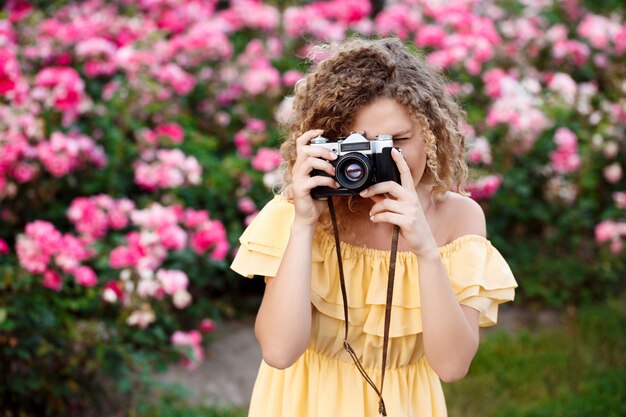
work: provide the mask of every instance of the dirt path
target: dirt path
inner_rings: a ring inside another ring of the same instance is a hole
[[[215,336],[215,340],[206,351],[206,361],[193,372],[179,367],[174,367],[156,378],[169,383],[178,383],[190,391],[190,401],[193,403],[212,406],[235,406],[244,408],[248,406],[254,382],[261,360],[261,354],[253,330],[253,322],[229,322],[220,324]]]
[[[253,321],[244,322],[229,322],[220,324],[215,336],[215,341],[211,343],[206,353],[206,361],[195,371],[191,372],[181,368],[173,367],[166,373],[157,377],[161,380],[171,383],[178,383],[189,390],[191,395],[190,400],[194,403],[213,406],[233,406],[245,408],[248,406],[254,382],[261,359],[260,351],[253,332]],[[488,333],[498,329],[506,329],[510,331],[514,331],[522,327],[531,329],[541,327],[557,326],[561,321],[561,314],[553,311],[546,311],[534,312],[507,307],[500,309],[497,327],[480,329],[484,333]]]

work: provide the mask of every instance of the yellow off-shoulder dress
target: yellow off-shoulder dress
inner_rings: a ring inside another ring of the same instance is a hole
[[[344,319],[338,269],[333,236],[318,229],[313,241],[311,296],[313,307],[311,340],[305,353],[290,367],[284,370],[274,369],[262,361],[254,387],[249,412],[250,417],[378,417],[378,397],[370,386],[366,383],[343,347]],[[411,252],[398,252],[387,364],[383,394],[389,417],[442,417],[447,415],[446,407],[440,379],[430,366],[424,353],[420,305],[419,274],[417,259]],[[349,310],[349,341],[374,381],[379,385],[382,350],[387,279],[389,267],[389,251],[377,250],[342,243],[341,248],[345,273]],[[452,287],[460,303],[480,311],[480,326],[489,326],[496,323],[499,304],[513,299],[517,284],[506,261],[486,238],[476,235],[468,235],[459,238],[440,248],[440,254]],[[294,217],[294,206],[285,198],[277,195],[261,211],[240,237],[241,246],[230,268],[244,276],[275,276],[290,234],[290,227]]]

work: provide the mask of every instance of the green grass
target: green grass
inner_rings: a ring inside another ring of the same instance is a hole
[[[543,329],[533,333],[524,330],[512,335],[502,331],[490,334],[484,339],[467,377],[463,380],[444,387],[450,417],[579,417],[596,416],[611,417],[626,416],[626,301],[614,300],[603,306],[586,307],[579,310],[574,318],[561,328]]]
[[[499,330],[483,336],[481,346],[468,375],[464,380],[444,386],[449,417],[611,417],[626,416],[626,299],[609,301],[606,305],[581,308],[563,327],[544,328],[536,331],[522,330],[514,334]],[[143,407],[130,417],[246,417],[246,410],[236,409],[216,409],[189,405],[178,397],[162,397],[158,404]]]
[[[193,405],[188,404],[180,397],[170,397],[166,398],[162,398],[154,404],[139,407],[130,414],[130,417],[247,417],[247,410],[235,408],[218,408]]]

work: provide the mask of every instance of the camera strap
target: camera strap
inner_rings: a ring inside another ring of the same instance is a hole
[[[387,358],[391,313],[391,309],[393,294],[393,289],[398,241],[399,227],[394,225],[392,236],[389,273],[388,278],[387,292],[384,325],[383,345],[380,390],[375,383],[367,373],[355,352],[348,341],[348,306],[346,288],[340,246],[340,242],[334,207],[331,196],[327,200],[334,232],[335,243],[338,263],[345,321],[345,332],[343,344],[344,348],[350,355],[360,373],[366,381],[374,390],[379,398],[379,412],[381,416],[387,417],[387,413],[385,404],[382,395]]]

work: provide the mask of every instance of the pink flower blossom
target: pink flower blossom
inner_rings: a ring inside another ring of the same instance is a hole
[[[8,49],[0,49],[0,95],[7,95],[15,89],[21,75],[18,61],[14,54]]]
[[[500,186],[502,182],[502,178],[498,175],[488,175],[468,184],[467,188],[470,193],[471,198],[476,200],[485,199],[491,198],[496,193]]]
[[[187,355],[184,359],[182,364],[190,370],[193,370],[197,368],[200,363],[204,360],[204,352],[202,348],[202,334],[197,330],[193,330],[188,332],[176,331],[171,337],[171,343],[176,346],[179,346],[183,348],[188,348],[184,350],[189,353]]]
[[[65,233],[60,240],[60,246],[58,250],[54,255],[55,262],[65,273],[73,273],[77,267],[79,267],[81,262],[89,258],[93,253],[93,251],[88,249],[82,241],[75,237]]]
[[[573,106],[574,104],[577,92],[577,83],[573,80],[569,74],[561,73],[557,73],[553,75],[548,83],[548,87],[553,91],[557,93],[563,100],[567,105]]]
[[[217,327],[214,321],[210,319],[207,318],[202,320],[199,326],[199,330],[204,333],[208,333],[213,332],[216,328]]]
[[[202,341],[202,336],[200,332],[196,330],[193,330],[188,332],[176,331],[171,337],[171,343],[174,345],[184,346],[195,345],[200,345]]]
[[[552,51],[552,56],[558,60],[569,60],[579,67],[585,64],[591,54],[590,48],[586,45],[578,41],[565,39],[557,41],[553,44]]]
[[[116,200],[112,199],[109,195],[102,194],[90,197],[79,197],[73,200],[67,212],[67,216],[84,239],[89,242],[102,237],[106,234],[109,228],[117,229],[121,229],[127,226],[129,214],[135,207],[133,202],[127,198]]]
[[[619,55],[623,54],[626,50],[626,24],[624,24],[619,31],[618,30],[614,37],[615,49],[615,53]]]
[[[90,268],[86,266],[81,266],[76,268],[74,272],[75,279],[77,283],[83,286],[88,287],[92,287],[96,285],[98,281],[97,277],[94,271]]]
[[[254,202],[251,198],[247,197],[242,197],[238,202],[238,207],[241,212],[245,214],[249,214],[257,210],[256,204]]]
[[[611,239],[618,235],[617,232],[617,223],[611,220],[605,220],[597,225],[595,228],[595,237],[597,242],[602,243]]]
[[[416,33],[422,22],[422,17],[419,8],[413,7],[409,5],[401,3],[396,3],[384,8],[376,17],[375,22],[376,32],[380,35],[389,35],[394,34],[403,39],[407,39],[411,33]],[[419,46],[420,44],[416,41]]]
[[[283,85],[287,87],[293,87],[298,81],[302,79],[304,75],[300,72],[295,70],[289,70],[284,73],[282,77]]]
[[[75,170],[89,166],[93,166],[97,168],[102,168],[106,163],[106,156],[102,148],[95,145],[94,141],[90,138],[81,134],[73,133],[66,135],[60,132],[54,132],[48,141],[44,141],[39,143],[36,148],[37,156],[41,161],[44,167],[53,175],[57,177],[61,177]]]
[[[614,192],[612,196],[615,203],[618,208],[622,209],[626,209],[626,192]]]
[[[204,210],[196,210],[188,208],[184,213],[184,223],[187,228],[194,228],[205,222],[209,220],[209,214]]]
[[[83,81],[76,70],[70,67],[48,67],[39,72],[36,77],[35,82],[36,89],[32,92],[36,98],[41,98],[47,107],[53,107],[69,116],[68,121],[73,121],[79,112],[79,107],[81,103],[85,98],[85,85]]]
[[[264,93],[268,90],[275,89],[279,87],[281,83],[281,77],[279,71],[271,65],[271,64],[266,58],[261,58],[254,61],[250,66],[249,70],[244,73],[242,83],[244,90],[249,94],[254,96],[259,94]]]
[[[603,174],[606,180],[610,183],[617,183],[622,179],[623,175],[622,167],[617,161],[603,168]]]
[[[62,248],[62,243],[63,235],[55,229],[51,223],[44,221],[38,220],[28,224],[25,229],[25,234],[18,235],[16,245],[16,250],[20,264],[24,268],[32,273],[43,273],[47,268],[51,258],[55,254]]]
[[[249,131],[253,133],[258,133],[262,132],[266,130],[266,125],[265,121],[258,119],[251,118],[246,121],[246,129]]]
[[[7,243],[4,239],[0,238],[0,255],[5,255],[9,253],[10,251],[10,249]]]
[[[161,269],[156,273],[156,277],[161,283],[163,289],[166,294],[170,295],[174,295],[177,291],[182,290],[186,290],[188,286],[189,281],[187,275],[183,271],[175,270],[169,270]]]
[[[610,240],[609,248],[613,254],[620,254],[624,246],[622,237],[626,236],[626,222],[616,222],[612,220],[605,220],[597,225],[595,229],[595,235],[597,243],[603,243]]]
[[[557,149],[551,153],[551,164],[552,168],[556,173],[563,174],[575,171],[579,168],[581,163],[577,148],[577,137],[572,131],[566,128],[559,128],[555,134],[554,139],[557,145]]]
[[[13,177],[20,183],[26,183],[32,181],[37,175],[40,171],[38,167],[31,163],[26,163],[22,162],[17,164],[16,165],[13,171]]]
[[[4,8],[9,12],[9,21],[14,22],[18,22],[24,19],[31,14],[33,10],[33,6],[29,2],[25,0],[9,0]]]
[[[186,31],[172,38],[169,44],[169,57],[179,63],[186,68],[201,65],[209,61],[217,61],[230,59],[233,53],[233,47],[225,31],[217,26],[213,20],[197,21]]]
[[[609,46],[609,42],[619,31],[621,27],[607,18],[599,15],[588,14],[578,26],[577,29],[577,33],[582,37],[588,40],[594,48],[601,49],[605,49]]]
[[[201,182],[202,168],[196,158],[192,156],[186,156],[178,149],[161,149],[155,152],[144,152],[141,160],[136,161],[134,165],[135,173],[135,182],[141,187],[148,190],[155,190],[161,188],[173,188],[188,184],[196,185]]]
[[[247,158],[251,156],[252,152],[252,147],[250,143],[249,134],[245,130],[241,130],[236,132],[234,138],[234,142],[237,149],[238,154],[243,158]]]
[[[226,235],[226,231],[222,223],[218,221],[208,221],[199,227],[192,235],[190,242],[190,246],[197,254],[202,254],[212,248],[211,258],[215,260],[223,260],[225,257],[229,247]]]
[[[110,76],[116,72],[117,66],[113,60],[117,47],[114,43],[106,39],[94,37],[80,42],[76,46],[76,55],[85,61],[83,68],[86,75],[93,78],[99,76]]]
[[[164,136],[168,138],[174,143],[179,144],[183,142],[184,135],[184,131],[181,126],[175,123],[168,123],[170,124],[165,124],[157,126],[155,130],[155,134],[158,135]]]
[[[512,75],[504,75],[498,72],[494,72],[490,74],[496,79],[488,82],[499,83],[497,87],[493,85],[489,87],[493,94],[497,94],[498,98],[494,100],[488,111],[486,122],[487,126],[495,126],[502,123],[508,127],[508,138],[511,142],[513,151],[517,154],[525,152],[531,148],[537,138],[551,123],[538,107],[538,96],[541,89],[537,79],[527,79],[522,82],[516,80]]]
[[[254,157],[252,161],[252,167],[262,172],[267,172],[272,171],[279,166],[281,161],[281,157],[280,152],[272,149],[266,148],[261,148]]]
[[[45,287],[57,292],[61,290],[62,286],[62,279],[59,273],[53,270],[46,270],[43,274],[43,281],[42,283]]]
[[[116,269],[120,269],[137,265],[140,259],[146,255],[146,249],[139,243],[139,234],[136,232],[132,232],[127,235],[128,247],[120,246],[112,250],[109,255],[109,267]]]
[[[318,12],[327,19],[335,19],[346,24],[354,23],[358,22],[368,16],[371,12],[371,3],[366,0],[332,0],[327,2],[316,2],[309,5],[308,8],[319,11]]]
[[[230,246],[226,240],[222,239],[223,240],[218,241],[215,246],[210,255],[211,259],[212,259],[216,261],[223,261],[226,257],[230,248]]]
[[[274,30],[278,27],[280,20],[280,13],[276,7],[259,1],[251,0],[237,0],[233,2],[233,10],[241,20],[244,25],[253,29],[258,29],[266,31]]]
[[[175,224],[169,224],[158,229],[157,232],[161,243],[166,249],[171,250],[181,250],[185,248],[187,243],[187,233],[182,228]]]
[[[483,137],[478,137],[471,142],[470,149],[468,154],[468,158],[471,162],[476,164],[483,163],[488,165],[492,163],[492,158],[490,145],[487,139]]]
[[[418,46],[423,47],[429,47],[439,48],[443,46],[447,35],[444,29],[438,26],[434,25],[423,25],[417,32],[415,41]]]
[[[180,66],[173,63],[169,63],[157,69],[153,70],[154,77],[160,82],[172,88],[178,95],[188,95],[195,86],[196,82],[195,78],[191,75],[183,70]]]

